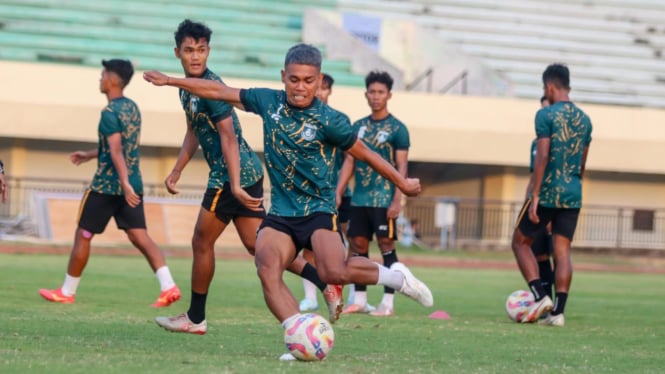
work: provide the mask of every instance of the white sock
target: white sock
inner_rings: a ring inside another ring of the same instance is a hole
[[[73,277],[68,274],[66,274],[64,282],[61,288],[62,294],[66,296],[68,296],[75,295],[80,281],[80,277]]]
[[[355,304],[363,306],[367,304],[367,292],[365,291],[358,291],[357,290],[355,291],[354,304]]]
[[[393,302],[394,298],[394,294],[392,293],[384,293],[381,303],[383,305],[389,308],[390,309],[394,309],[393,305],[395,304]]]
[[[303,285],[304,289],[305,299],[308,299],[312,301],[316,304],[317,302],[317,291],[318,289],[315,284],[310,281],[306,279],[303,279]]]
[[[387,286],[394,289],[398,291],[401,290],[403,284],[404,278],[403,274],[400,272],[391,270],[383,265],[377,263],[379,270],[379,275],[377,284]]]
[[[155,273],[157,278],[160,284],[161,291],[167,290],[176,285],[169,270],[168,266],[161,266]]]
[[[296,314],[291,316],[284,320],[281,324],[284,329],[286,329],[286,328],[293,319],[297,318],[302,314],[298,313]]]
[[[347,286],[348,291],[347,304],[349,305],[354,304],[355,298],[355,284],[352,283]]]

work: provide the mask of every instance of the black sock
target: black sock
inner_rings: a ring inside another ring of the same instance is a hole
[[[535,280],[528,282],[528,284],[532,294],[534,295],[535,301],[539,301],[544,298],[546,294],[541,283],[541,279],[535,279]]]
[[[568,293],[561,292],[557,292],[556,295],[554,304],[554,308],[552,312],[553,315],[563,314],[564,312],[565,306],[567,299]]]
[[[383,261],[383,265],[386,267],[390,268],[390,266],[394,263],[398,262],[398,260],[395,249],[389,251],[388,252],[382,253]],[[395,290],[392,288],[385,286],[384,287],[384,293],[390,294],[394,294]]]
[[[363,284],[356,284],[358,283],[354,284],[355,291],[366,292],[367,288],[367,285]],[[369,258],[369,257],[368,253],[361,254],[355,253],[354,252],[353,256],[359,256],[367,258]]]
[[[319,277],[315,267],[308,262],[304,267],[301,273],[301,277],[311,282],[317,286],[317,288],[323,292],[328,285],[322,281]]]
[[[553,295],[554,273],[553,274],[551,263],[549,259],[538,262],[539,271],[542,285],[546,294],[547,294],[551,299]]]
[[[207,294],[199,294],[192,291],[191,294],[191,298],[190,307],[187,313],[187,315],[191,322],[198,324],[205,320],[205,310],[207,298]]]

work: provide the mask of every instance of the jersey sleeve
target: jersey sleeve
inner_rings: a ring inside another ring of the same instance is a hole
[[[354,144],[357,139],[357,136],[347,115],[334,111],[330,118],[329,125],[325,127],[326,131],[326,137],[329,143],[335,146],[339,147],[343,150],[347,150]]]
[[[408,150],[410,146],[410,136],[408,130],[404,124],[400,124],[396,134],[395,141],[395,150]]]
[[[536,137],[539,139],[542,138],[550,138],[552,134],[552,120],[549,115],[549,111],[548,108],[543,108],[536,113],[535,124]]]
[[[104,136],[109,136],[115,133],[122,132],[122,126],[120,121],[117,115],[113,112],[111,108],[107,107],[102,111],[99,130]]]
[[[253,88],[249,89],[240,89],[240,99],[246,111],[261,115],[262,109],[268,104],[266,99],[270,94],[274,95],[274,90],[262,88]]]
[[[227,118],[232,115],[233,107],[229,104],[223,101],[211,100],[207,100],[206,98],[205,102],[206,110],[208,113],[210,118],[214,124],[217,124],[218,122]]]

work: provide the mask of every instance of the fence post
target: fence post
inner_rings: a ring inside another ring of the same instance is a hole
[[[623,221],[623,208],[619,208],[618,211],[618,218],[617,231],[616,248],[618,249],[622,247],[622,241]]]

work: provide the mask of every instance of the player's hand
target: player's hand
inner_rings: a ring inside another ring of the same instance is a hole
[[[164,182],[165,186],[170,194],[174,194],[174,195],[179,193],[179,191],[176,187],[176,185],[180,177],[180,172],[176,170],[172,170],[172,171],[167,177]]]
[[[537,214],[537,210],[539,203],[539,197],[537,196],[533,196],[531,202],[529,206],[528,212],[529,220],[536,224],[537,224],[541,221],[540,220]]]
[[[148,71],[144,72],[143,76],[144,80],[153,84],[154,85],[159,86],[163,86],[168,84],[169,78],[168,76],[160,72],[155,70],[150,70],[152,71]]]
[[[390,219],[395,219],[399,216],[401,209],[401,202],[399,201],[393,201],[390,205],[387,210],[387,218]]]
[[[248,192],[241,188],[237,188],[239,189],[233,190],[233,194],[235,198],[241,202],[244,206],[253,211],[262,211],[265,209],[261,205],[263,201],[263,198],[259,198],[251,196]]]
[[[408,196],[415,196],[419,194],[422,190],[419,178],[406,178],[406,182],[404,184],[400,189],[402,192]]]
[[[133,208],[139,205],[141,201],[141,197],[137,194],[135,192],[133,188],[130,183],[125,183],[124,185],[123,183],[123,188],[125,199],[129,206]]]
[[[74,164],[78,166],[82,163],[89,161],[92,157],[85,151],[78,151],[74,152],[69,155],[70,161]]]

